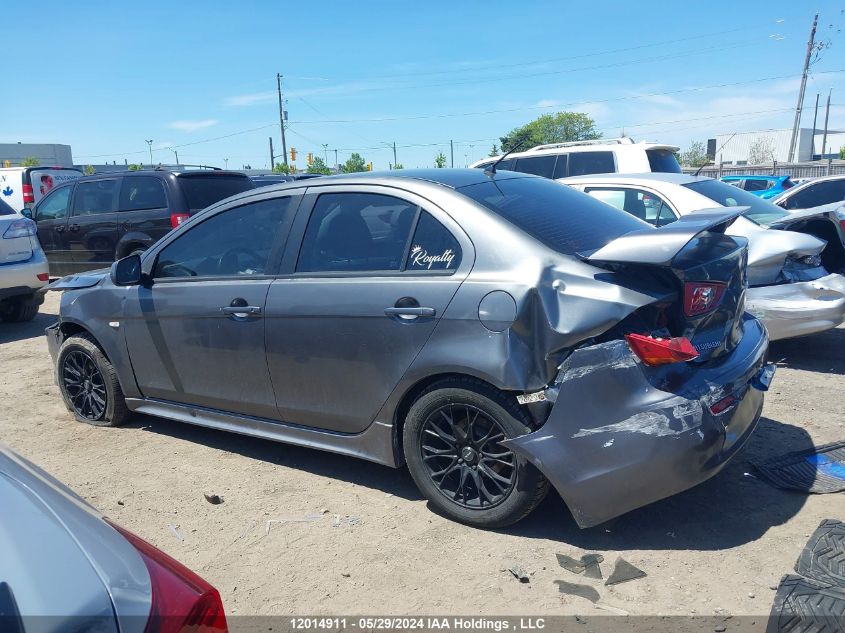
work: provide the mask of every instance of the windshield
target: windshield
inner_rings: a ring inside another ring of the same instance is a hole
[[[539,177],[495,180],[459,188],[460,192],[489,209],[540,242],[558,252],[568,255],[598,249],[614,239],[629,232],[652,227],[624,212],[564,185]]]
[[[241,192],[255,188],[255,184],[246,176],[226,175],[220,176],[212,174],[197,176],[196,175],[179,177],[178,181],[184,194],[190,211],[197,211],[205,208],[219,201]]]
[[[704,196],[724,207],[747,206],[751,209],[743,215],[758,224],[767,225],[785,217],[789,215],[779,207],[768,201],[728,183],[716,180],[708,179],[685,184],[684,186]]]

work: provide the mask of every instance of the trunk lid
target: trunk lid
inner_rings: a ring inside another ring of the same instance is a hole
[[[644,277],[657,278],[675,288],[673,299],[646,306],[620,324],[621,331],[612,334],[645,334],[662,337],[685,337],[692,343],[699,355],[693,362],[703,362],[731,351],[742,337],[742,319],[745,303],[747,252],[747,239],[725,235],[725,229],[745,210],[739,207],[705,210],[684,216],[676,222],[657,229],[646,229],[626,234],[594,252],[580,256],[592,264],[627,274],[632,285],[641,284]]]

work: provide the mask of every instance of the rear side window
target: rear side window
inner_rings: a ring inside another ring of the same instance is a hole
[[[569,176],[585,175],[603,173],[615,173],[616,170],[613,152],[609,151],[587,151],[583,152],[574,152],[569,155]]]
[[[73,216],[94,215],[113,212],[114,195],[117,185],[117,180],[112,179],[78,183],[74,197]]]
[[[4,201],[0,200],[0,216],[11,215],[15,213],[14,209]]]
[[[515,171],[536,175],[548,178],[553,178],[556,158],[553,154],[548,156],[528,157],[524,157],[517,159],[516,164]]]
[[[584,192],[593,197],[628,213],[655,226],[663,226],[677,219],[669,206],[658,196],[650,192],[633,188],[608,188],[587,188]]]
[[[768,180],[762,179],[746,179],[744,185],[744,190],[749,191],[763,191],[768,189],[773,186],[773,182]]]
[[[240,177],[232,175],[216,175],[212,173],[200,176],[196,175],[177,177],[177,181],[185,197],[190,212],[198,211],[235,194],[255,188],[251,180],[247,176]]]
[[[758,196],[718,180],[706,179],[685,184],[683,186],[696,192],[725,207],[746,206],[751,207],[744,215],[749,219],[760,224],[768,224],[789,215],[772,203]]]
[[[73,187],[67,186],[56,190],[47,195],[38,205],[36,211],[36,220],[50,220],[64,218],[67,216],[69,198]]]
[[[646,151],[651,172],[674,173],[682,173],[682,169],[673,152],[667,149],[650,149]]]
[[[348,192],[323,194],[318,197],[308,223],[296,268],[297,272],[347,272],[370,271],[400,271],[410,234],[419,207],[409,202],[387,195]]]
[[[427,212],[421,212],[419,219],[411,244],[411,248],[405,269],[412,271],[425,270],[446,270],[453,271],[458,267],[461,257],[461,249],[456,239],[445,227]]]
[[[568,154],[562,154],[558,155],[554,173],[554,178],[564,178],[568,175],[567,171],[568,159]]]
[[[614,239],[631,231],[644,229],[649,225],[627,214],[571,188],[549,180],[536,178],[510,178],[461,187],[458,191],[484,206],[533,238],[558,252],[568,255],[596,250]]]
[[[813,184],[796,193],[786,201],[786,209],[804,209],[842,201],[845,200],[845,179],[840,180],[826,181]]]
[[[167,207],[167,201],[162,180],[158,178],[149,176],[138,176],[136,177],[124,177],[121,187],[119,205],[121,211],[156,209]]]

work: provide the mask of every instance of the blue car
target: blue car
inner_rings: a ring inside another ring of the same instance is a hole
[[[768,199],[775,198],[794,185],[789,176],[742,175],[722,176],[722,181],[740,188],[764,199]]]

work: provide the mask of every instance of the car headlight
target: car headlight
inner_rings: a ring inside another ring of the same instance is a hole
[[[36,235],[37,231],[36,223],[29,219],[25,218],[11,223],[3,234],[4,239],[27,237]]]

